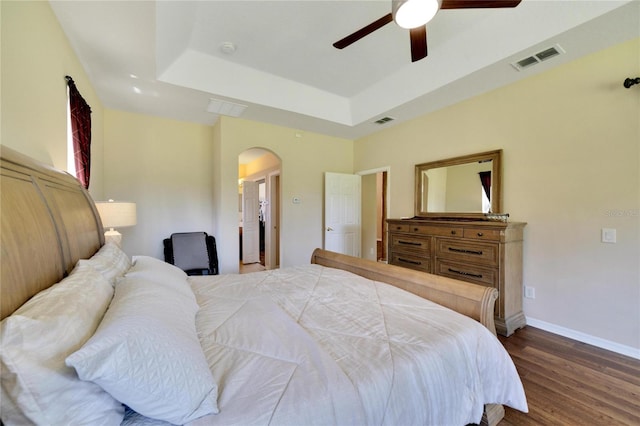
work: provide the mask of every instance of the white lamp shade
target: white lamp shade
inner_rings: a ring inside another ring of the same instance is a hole
[[[418,27],[424,25],[434,17],[440,8],[442,0],[393,0],[393,17],[396,23],[401,27],[407,29],[417,28]]]
[[[116,228],[132,226],[136,225],[137,221],[136,204],[131,202],[119,202],[109,201],[107,202],[97,202],[96,205],[102,221],[103,227],[108,228]]]

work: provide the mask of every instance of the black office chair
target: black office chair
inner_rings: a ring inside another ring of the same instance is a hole
[[[204,232],[188,232],[186,233],[174,233],[168,238],[163,240],[165,261],[178,267],[183,270],[189,275],[219,275],[217,250],[216,245],[215,238]]]

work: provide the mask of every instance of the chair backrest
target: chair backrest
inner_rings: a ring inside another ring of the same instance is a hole
[[[218,264],[216,243],[214,237],[204,232],[189,232],[185,233],[173,233],[170,238],[163,240],[164,246],[165,261],[179,267],[190,275],[214,275],[218,274]]]

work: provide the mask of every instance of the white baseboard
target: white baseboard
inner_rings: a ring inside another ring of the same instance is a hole
[[[574,330],[543,321],[528,317],[526,319],[527,326],[528,325],[556,334],[588,344],[640,360],[640,349],[624,345]]]

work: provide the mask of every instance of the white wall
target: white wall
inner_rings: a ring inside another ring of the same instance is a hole
[[[175,232],[203,231],[214,235],[213,196],[213,169],[212,164],[214,131],[213,127],[138,114],[105,109],[105,197],[121,201],[137,202],[138,223],[135,227],[119,229],[123,236],[123,249],[130,255],[148,255],[163,259],[163,249],[162,240]],[[237,199],[236,195],[236,219],[237,215]]]
[[[413,212],[413,168],[415,164],[500,148],[504,150],[504,211],[510,214],[512,220],[526,222],[524,250],[524,284],[536,288],[536,299],[524,299],[525,314],[533,322],[591,338],[620,351],[640,356],[640,103],[639,88],[626,89],[621,85],[625,77],[637,75],[640,61],[640,41],[637,39],[575,61],[550,71],[355,141],[354,161],[356,171],[390,165],[392,172],[390,195],[391,217],[411,216]],[[600,243],[601,228],[617,228],[618,243],[613,244]]]

